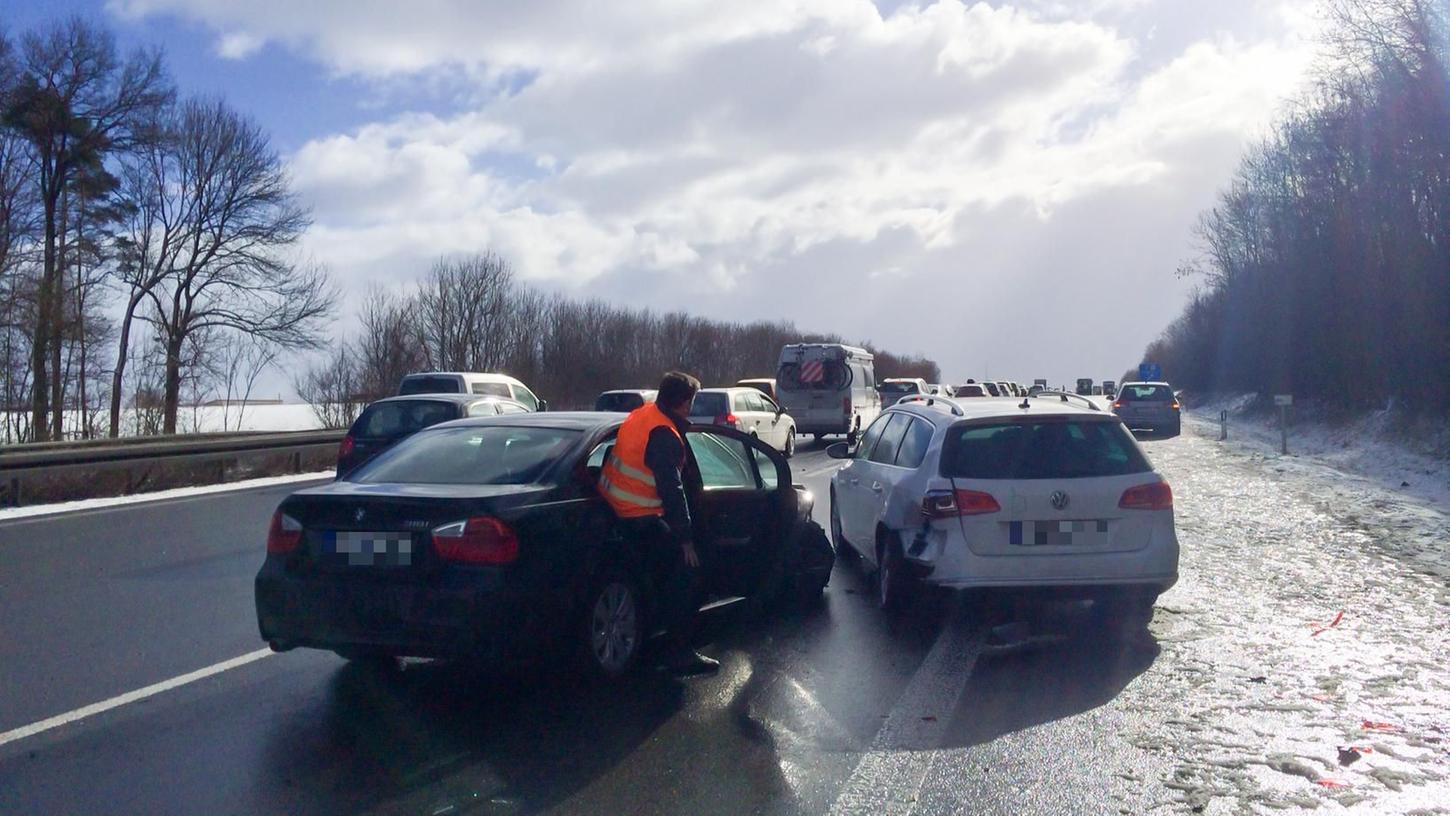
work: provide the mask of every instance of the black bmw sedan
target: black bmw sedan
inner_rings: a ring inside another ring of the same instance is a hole
[[[651,629],[653,589],[631,542],[617,533],[612,514],[595,489],[598,472],[624,417],[618,413],[553,412],[465,419],[424,428],[332,484],[297,491],[280,503],[270,523],[266,558],[254,584],[261,637],[277,650],[305,647],[331,650],[346,658],[366,660],[394,656],[458,658],[510,665],[549,654],[569,655],[586,672],[613,679],[631,670]],[[788,461],[771,447],[727,427],[700,427],[689,432],[687,477],[709,604],[736,598],[819,598],[835,561],[830,540],[811,518],[813,497],[792,482]]]

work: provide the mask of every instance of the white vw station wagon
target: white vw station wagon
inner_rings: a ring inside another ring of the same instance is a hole
[[[856,551],[876,574],[877,601],[883,608],[897,607],[917,582],[953,588],[1062,589],[1064,595],[1093,598],[1113,607],[1117,616],[1147,618],[1158,595],[1176,583],[1179,553],[1170,488],[1120,419],[1085,399],[1054,391],[1021,400],[955,400],[938,397],[909,397],[887,411],[865,431],[854,451],[842,443],[827,448],[830,456],[850,461],[832,477],[831,525],[836,545]]]

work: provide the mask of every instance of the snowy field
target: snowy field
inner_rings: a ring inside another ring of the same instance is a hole
[[[183,433],[234,431],[282,431],[319,429],[321,425],[311,405],[304,403],[213,407],[183,407],[178,416],[178,432]],[[123,435],[134,435],[136,426],[135,411],[128,411],[123,415],[122,430]],[[67,430],[80,427],[82,419],[74,412],[67,412]],[[97,421],[97,426],[104,430],[107,418],[102,414]]]

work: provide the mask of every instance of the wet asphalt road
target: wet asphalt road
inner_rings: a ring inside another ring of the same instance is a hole
[[[1191,432],[1178,440],[1150,443],[1149,454],[1178,490],[1184,581],[1161,600],[1152,629],[1128,639],[1109,637],[1079,608],[1034,609],[1028,640],[988,646],[981,616],[958,596],[930,596],[895,618],[873,609],[868,584],[849,561],[838,566],[821,608],[765,618],[734,614],[711,621],[704,650],[725,664],[719,677],[682,682],[648,672],[619,688],[588,688],[550,677],[490,679],[447,664],[411,663],[399,674],[377,674],[310,650],[274,655],[0,746],[0,813],[398,813],[1076,813],[1403,812],[1450,801],[1444,715],[1445,593],[1423,566],[1384,548],[1362,513],[1351,526],[1315,496],[1312,476],[1275,474],[1259,456],[1231,454]],[[260,649],[250,593],[271,508],[293,485],[0,524],[0,734]],[[1390,580],[1393,598],[1374,600],[1375,583],[1353,598],[1357,616],[1394,615],[1405,640],[1389,651],[1352,621],[1312,640],[1306,628],[1345,600],[1352,587],[1304,588],[1318,567]],[[812,445],[793,462],[799,478],[818,495],[817,519],[827,520],[830,461]],[[1365,647],[1399,685],[1359,683],[1346,662]],[[1357,740],[1383,749],[1352,770],[1335,766],[1335,743]],[[1397,730],[1364,734],[1359,722],[1386,719]],[[1285,549],[1287,535],[1308,559]]]

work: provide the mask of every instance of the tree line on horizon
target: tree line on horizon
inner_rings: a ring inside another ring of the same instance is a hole
[[[596,396],[605,390],[655,387],[664,371],[678,369],[698,376],[707,387],[733,384],[748,377],[774,377],[782,345],[801,342],[842,343],[841,336],[803,332],[787,321],[741,323],[707,319],[683,313],[624,308],[598,299],[578,300],[519,281],[509,261],[492,252],[438,259],[416,285],[370,289],[357,313],[357,330],[321,360],[308,367],[293,382],[300,397],[315,406],[321,423],[334,428],[348,424],[363,403],[394,394],[404,374],[429,370],[502,372],[518,378],[557,409],[592,408]],[[940,378],[939,365],[926,357],[895,354],[864,342],[855,344],[874,352],[877,377],[921,377],[935,383]]]
[[[1198,390],[1296,394],[1353,411],[1384,406],[1392,399],[1415,413],[1450,408],[1450,69],[1450,11],[1431,0],[1337,0],[1329,5],[1331,24],[1325,60],[1311,91],[1284,114],[1269,135],[1248,152],[1217,204],[1200,218],[1201,256],[1179,270],[1201,281],[1183,312],[1145,351],[1145,360],[1158,362],[1174,385]]]

